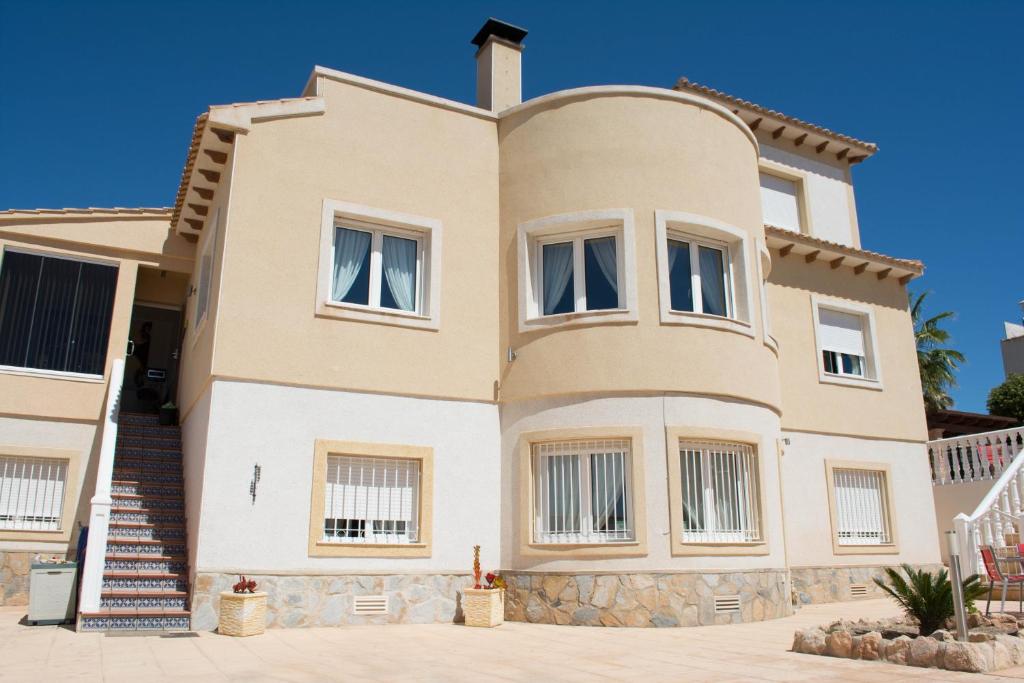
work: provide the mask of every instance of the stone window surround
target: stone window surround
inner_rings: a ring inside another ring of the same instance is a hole
[[[887,463],[843,460],[825,460],[826,482],[833,555],[885,555],[898,554],[900,550],[896,520],[898,516],[894,513],[895,501],[892,480],[891,466]],[[837,523],[838,519],[835,497],[834,480],[834,469],[856,469],[883,473],[886,488],[888,520],[892,543],[869,545],[840,545],[838,541]]]
[[[643,427],[628,427],[583,427],[554,429],[521,433],[519,439],[519,482],[520,534],[519,553],[523,557],[544,558],[549,560],[570,559],[597,559],[647,556],[647,543],[645,485],[643,462]],[[533,474],[533,444],[547,441],[590,440],[596,439],[626,439],[630,440],[634,541],[585,544],[545,544],[533,542],[534,481]]]
[[[0,541],[27,541],[63,543],[69,543],[72,535],[76,513],[78,507],[80,452],[73,450],[4,445],[0,445],[0,453],[6,456],[44,458],[67,461],[67,468],[61,526],[59,530],[46,531],[36,530],[18,530],[8,529],[0,530]]]
[[[686,556],[762,556],[770,553],[765,500],[764,455],[760,446],[761,437],[754,433],[742,431],[671,426],[666,426],[666,452],[668,477],[671,553],[673,557]],[[725,441],[747,444],[753,449],[757,464],[759,517],[761,528],[761,540],[754,542],[727,542],[723,543],[687,542],[682,541],[683,524],[682,519],[682,487],[678,443],[691,440],[706,441]]]
[[[433,452],[431,447],[316,439],[314,446],[308,549],[309,557],[342,557],[417,558],[430,557],[432,552]],[[339,455],[418,460],[420,464],[419,519],[419,540],[415,543],[391,544],[353,544],[324,542],[323,537],[327,461],[329,455]]]
[[[336,200],[324,199],[322,208],[316,293],[315,313],[318,317],[366,322],[437,331],[440,327],[441,312],[442,226],[441,220]],[[356,305],[333,301],[331,297],[334,235],[339,219],[346,219],[385,229],[389,227],[412,232],[422,236],[424,252],[420,312],[415,313]]]

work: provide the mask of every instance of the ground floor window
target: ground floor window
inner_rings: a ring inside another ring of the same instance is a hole
[[[411,459],[379,458],[330,454],[327,458],[324,505],[323,541],[341,543],[399,544],[418,542],[418,517],[420,489],[420,461]]]
[[[835,528],[836,540],[839,546],[862,545],[890,545],[892,540],[886,472],[882,470],[861,469],[836,467],[832,469],[832,477],[835,512]]]
[[[533,444],[535,542],[555,544],[627,542],[634,540],[630,441],[625,439],[608,440],[584,440]]]
[[[104,371],[118,270],[115,266],[7,250],[2,255],[0,266],[0,365],[12,367],[101,375]]]
[[[0,530],[61,531],[69,461],[51,458],[13,457],[0,455]]]
[[[681,540],[685,542],[716,543],[758,542],[762,540],[759,499],[759,482],[756,456],[751,446],[737,443],[690,441],[679,441],[679,459],[682,512]]]

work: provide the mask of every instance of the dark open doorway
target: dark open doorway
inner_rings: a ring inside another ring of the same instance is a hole
[[[122,410],[133,412],[157,412],[164,403],[176,400],[181,333],[181,311],[176,308],[144,304],[136,304],[133,309],[122,395]]]

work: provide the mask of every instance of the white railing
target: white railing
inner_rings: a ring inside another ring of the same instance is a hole
[[[1024,427],[996,431],[937,440],[928,442],[928,451],[933,485],[944,485],[998,479],[1011,465],[1024,448]]]
[[[110,512],[112,504],[111,489],[121,396],[124,375],[125,359],[119,358],[113,361],[110,376],[103,424],[99,427],[103,430],[97,470],[95,494],[92,498],[85,564],[82,570],[81,595],[78,612],[97,612],[100,607]]]

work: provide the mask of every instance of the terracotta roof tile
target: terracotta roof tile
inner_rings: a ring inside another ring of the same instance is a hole
[[[919,260],[898,258],[875,252],[849,246],[766,224],[764,227],[766,236],[775,237],[796,242],[812,247],[831,251],[854,258],[859,258],[885,264],[913,272],[918,275],[924,273],[924,263]]]
[[[60,215],[64,216],[89,215],[150,215],[159,216],[171,214],[173,208],[167,207],[115,207],[109,208],[88,207],[84,208],[71,208],[49,209],[44,208],[28,209],[14,209],[0,210],[0,217],[13,216],[35,216]]]

